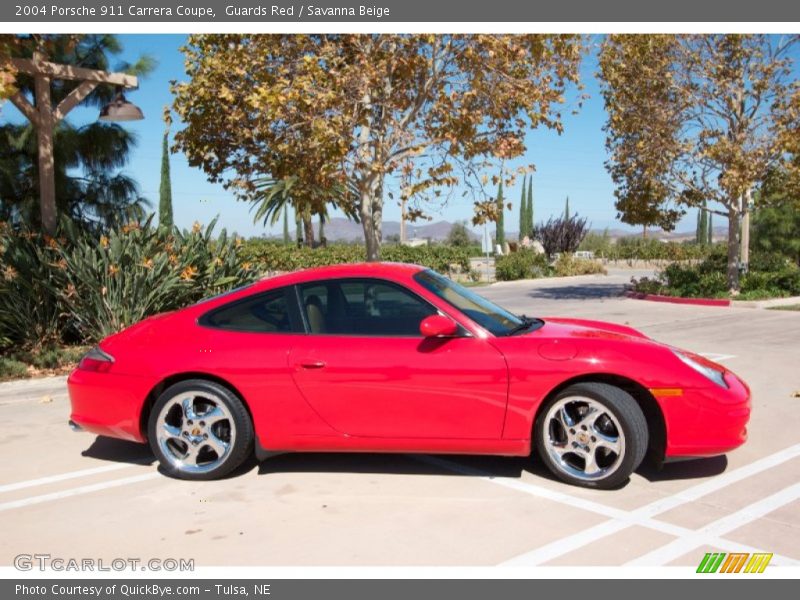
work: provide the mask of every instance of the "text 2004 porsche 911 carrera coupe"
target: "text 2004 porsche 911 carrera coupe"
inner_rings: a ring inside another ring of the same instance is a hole
[[[658,343],[629,327],[596,321],[516,316],[433,271],[411,265],[377,263],[326,267],[274,277],[174,312],[151,317],[101,342],[85,356],[67,381],[72,405],[71,425],[97,434],[149,443],[166,473],[186,479],[215,479],[238,467],[254,450],[261,459],[271,451],[354,451],[528,455],[533,447],[554,474],[568,483],[608,489],[625,481],[649,450],[658,459],[718,455],[743,444],[751,406],[748,387],[730,371],[698,355]]]

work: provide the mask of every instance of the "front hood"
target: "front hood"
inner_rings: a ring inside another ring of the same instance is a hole
[[[544,317],[545,324],[557,324],[561,334],[567,337],[616,339],[633,337],[638,338],[649,339],[645,334],[629,326],[594,320],[551,317]]]

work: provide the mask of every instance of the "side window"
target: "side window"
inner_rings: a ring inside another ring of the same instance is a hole
[[[285,290],[280,291],[257,295],[251,298],[231,303],[215,310],[202,317],[200,323],[207,326],[234,331],[264,333],[293,332]]]
[[[308,324],[312,333],[375,336],[419,336],[419,326],[421,319],[437,313],[436,309],[412,293],[397,285],[377,280],[333,280],[324,284],[313,284],[301,288],[301,297]]]

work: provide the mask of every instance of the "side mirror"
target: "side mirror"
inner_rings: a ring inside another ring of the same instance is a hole
[[[458,331],[458,325],[448,317],[437,315],[431,315],[422,320],[420,324],[420,333],[426,338],[449,337],[456,335]]]

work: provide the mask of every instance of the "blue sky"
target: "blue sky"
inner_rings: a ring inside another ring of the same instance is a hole
[[[535,165],[534,182],[535,217],[537,222],[563,211],[565,199],[569,195],[571,211],[587,217],[594,228],[628,228],[615,219],[613,185],[604,167],[606,154],[602,129],[605,113],[596,78],[597,65],[593,53],[582,64],[582,81],[590,97],[575,116],[564,110],[564,133],[560,136],[549,130],[535,130],[526,137],[527,153],[518,163]],[[159,63],[155,72],[140,80],[140,89],[127,94],[129,100],[141,107],[145,115],[145,120],[122,124],[136,134],[138,143],[125,170],[139,182],[143,194],[157,207],[160,176],[161,142],[163,131],[162,110],[172,99],[169,89],[170,80],[184,79],[183,56],[179,48],[185,40],[185,35],[160,35],[121,35],[120,40],[124,49],[121,58],[130,61],[145,53],[155,56]],[[259,235],[265,231],[263,225],[253,223],[249,204],[237,201],[221,185],[209,183],[201,170],[190,168],[183,154],[172,154],[171,161],[173,200],[176,225],[189,228],[195,220],[206,223],[218,214],[221,226],[246,236]],[[430,212],[434,220],[469,220],[472,216],[472,199],[455,193],[444,207]],[[520,179],[516,188],[506,189],[505,196],[515,204],[513,213],[506,213],[507,230],[517,230],[517,204],[522,183]],[[97,119],[97,110],[78,107],[68,117],[77,126]],[[385,220],[399,220],[399,208],[394,201],[386,199]],[[18,120],[22,118],[10,103],[4,103],[0,120]],[[689,213],[678,226],[678,231],[694,229],[696,221],[695,213]],[[181,126],[176,122],[173,131]]]

